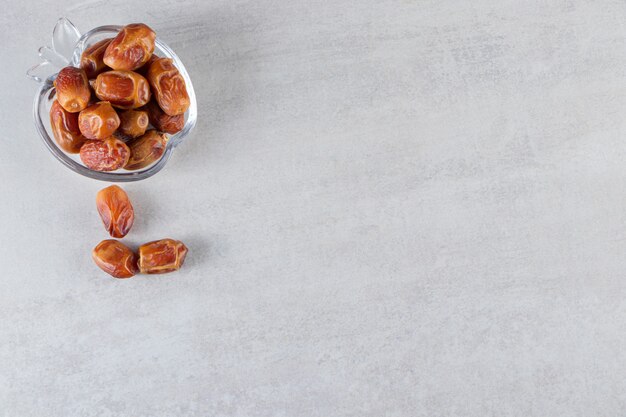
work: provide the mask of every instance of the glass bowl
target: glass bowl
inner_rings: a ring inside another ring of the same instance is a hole
[[[197,105],[194,90],[189,76],[183,64],[174,52],[163,42],[157,37],[155,43],[155,54],[162,57],[171,58],[185,81],[190,101],[190,105],[185,115],[185,124],[181,131],[169,137],[164,154],[158,161],[140,170],[133,171],[121,170],[110,172],[93,171],[84,166],[77,154],[70,154],[65,152],[57,145],[50,126],[49,113],[50,108],[55,98],[55,90],[53,83],[59,70],[64,67],[70,65],[78,67],[82,52],[91,45],[105,38],[114,37],[122,27],[114,25],[97,27],[82,35],[68,19],[60,18],[53,31],[52,47],[41,47],[38,52],[43,61],[27,71],[27,77],[41,84],[34,98],[33,113],[34,123],[44,143],[51,153],[64,165],[73,171],[87,177],[99,180],[113,182],[129,182],[145,179],[157,173],[165,166],[173,151],[189,134],[194,129],[197,118]]]

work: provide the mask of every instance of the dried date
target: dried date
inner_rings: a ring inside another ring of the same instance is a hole
[[[56,90],[56,95],[60,105],[67,111],[73,113],[79,112],[87,107],[91,96],[91,92],[89,88],[88,78],[83,70],[69,66],[62,69],[58,74],[53,83]]]
[[[178,70],[173,64],[172,59],[166,58],[157,58],[150,66],[148,70],[147,77],[158,104],[165,113],[171,116],[183,114],[188,109],[190,102],[184,79]]]
[[[80,62],[80,68],[84,70],[89,79],[95,78],[100,73],[106,70],[107,67],[103,60],[105,51],[108,46],[114,38],[109,38],[100,41],[94,44],[83,51]]]
[[[139,68],[145,64],[153,54],[154,50],[156,36],[154,31],[145,24],[135,23],[123,27],[118,34],[107,47],[103,58],[106,65],[117,70],[134,70]]]
[[[142,273],[151,274],[157,274],[170,272],[178,270],[183,265],[188,249],[182,242],[171,239],[164,239],[143,244],[139,248],[139,268]]]
[[[79,128],[81,132],[86,138],[103,140],[109,137],[116,131],[120,124],[120,118],[109,102],[103,101],[92,105],[80,112],[78,118]]]
[[[96,200],[96,206],[105,228],[112,237],[119,238],[123,238],[130,230],[134,221],[134,209],[126,192],[120,187],[116,185],[112,185],[101,190],[97,193]]]
[[[132,109],[140,107],[146,104],[150,98],[150,87],[146,78],[134,72],[121,70],[119,71],[109,71],[99,74],[93,86],[96,95],[100,100],[109,101],[113,106],[124,109]]]
[[[185,121],[183,114],[173,116],[167,115],[153,99],[143,108],[147,111],[150,123],[158,130],[171,134],[175,134],[184,128]]]
[[[98,171],[113,171],[124,167],[128,162],[130,155],[130,151],[127,145],[118,139],[111,137],[104,140],[89,140],[80,148],[80,158],[84,165],[90,169]]]
[[[168,138],[164,133],[154,130],[150,130],[144,134],[144,135],[129,142],[128,143],[131,154],[128,162],[124,168],[128,170],[137,170],[145,167],[160,159],[165,151]]]
[[[135,138],[144,134],[149,124],[149,119],[147,111],[137,110],[127,110],[119,113],[120,121],[119,131],[124,135],[131,138]]]
[[[137,255],[129,248],[120,242],[112,239],[101,241],[92,251],[92,257],[95,263],[105,272],[116,278],[129,278],[133,276],[138,272],[137,261]]]
[[[58,100],[55,100],[50,109],[50,123],[53,134],[58,145],[65,151],[69,153],[78,153],[86,138],[81,134],[78,123],[78,114],[68,112],[59,104]]]

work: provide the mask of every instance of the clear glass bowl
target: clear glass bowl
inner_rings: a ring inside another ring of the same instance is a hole
[[[50,108],[55,98],[55,90],[53,83],[59,70],[68,65],[79,67],[80,57],[85,49],[102,39],[115,36],[122,26],[109,25],[95,28],[81,36],[75,26],[66,18],[60,18],[54,28],[52,40],[52,47],[40,47],[39,52],[42,62],[26,71],[28,77],[41,84],[34,100],[33,113],[35,125],[45,145],[56,158],[64,165],[73,171],[87,177],[99,180],[113,182],[129,182],[145,179],[157,173],[165,166],[173,151],[195,127],[197,116],[197,106],[195,94],[190,78],[183,64],[174,52],[162,41],[156,38],[154,53],[159,56],[171,58],[185,80],[190,100],[190,106],[185,115],[185,123],[183,129],[179,132],[170,136],[163,157],[151,165],[136,171],[121,170],[110,172],[93,171],[84,166],[77,154],[70,154],[65,152],[57,145],[50,126],[49,113]]]

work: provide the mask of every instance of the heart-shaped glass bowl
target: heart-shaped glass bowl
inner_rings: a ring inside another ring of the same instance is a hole
[[[38,52],[43,61],[27,71],[27,76],[41,84],[34,100],[33,113],[35,125],[45,145],[56,158],[64,165],[73,171],[87,177],[99,180],[113,182],[129,182],[145,179],[157,173],[165,166],[173,151],[190,133],[194,129],[197,118],[197,105],[194,90],[189,76],[183,64],[174,52],[163,42],[157,37],[155,43],[155,49],[154,53],[158,56],[171,58],[185,81],[187,90],[190,100],[190,105],[185,115],[185,123],[183,129],[174,135],[170,135],[164,154],[158,161],[140,170],[134,171],[121,170],[110,172],[93,171],[84,166],[77,154],[70,154],[63,151],[56,143],[50,125],[49,112],[56,94],[53,82],[59,70],[68,65],[79,67],[81,53],[91,45],[103,39],[113,37],[117,34],[122,27],[114,25],[97,27],[82,35],[68,19],[60,18],[53,30],[52,47],[41,47]]]

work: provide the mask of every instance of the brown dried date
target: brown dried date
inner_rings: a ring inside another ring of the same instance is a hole
[[[99,41],[83,51],[80,62],[80,68],[84,70],[89,79],[95,78],[100,73],[106,70],[107,67],[103,60],[104,54],[106,49],[113,39],[113,37]]]
[[[96,207],[106,229],[111,236],[117,238],[123,238],[130,230],[134,221],[134,210],[129,198],[125,191],[117,185],[112,185],[99,191],[96,197]]]
[[[119,131],[126,136],[133,138],[138,137],[144,134],[149,124],[148,114],[146,111],[136,110],[127,110],[119,113],[120,121]]]
[[[107,47],[104,56],[104,63],[111,68],[118,70],[134,70],[139,68],[147,62],[154,52],[155,40],[156,36],[154,31],[145,24],[135,23],[123,27],[118,34]]]
[[[139,266],[140,272],[148,274],[157,274],[170,272],[178,270],[183,265],[188,249],[182,242],[171,239],[164,239],[143,244],[139,248]]]
[[[68,112],[59,104],[58,100],[55,100],[50,109],[50,125],[57,143],[63,150],[69,153],[78,153],[86,138],[80,133],[78,122],[78,114]]]
[[[109,102],[103,101],[92,105],[80,112],[78,119],[79,127],[80,131],[86,138],[103,140],[109,137],[116,131],[120,124],[120,118]]]
[[[75,113],[80,111],[86,108],[89,102],[91,95],[89,87],[88,79],[84,71],[81,69],[69,66],[62,69],[58,74],[54,81],[54,85],[56,89],[56,95],[60,105],[68,112]]]
[[[165,113],[153,99],[145,106],[145,110],[147,111],[150,122],[156,129],[173,135],[183,129],[185,122],[184,116],[183,114],[172,116]]]
[[[137,255],[129,248],[120,242],[112,239],[108,239],[100,242],[92,251],[92,257],[95,263],[105,272],[116,278],[129,278],[133,276],[138,272],[137,261]]]
[[[98,75],[94,84],[95,95],[101,100],[110,101],[113,106],[124,109],[131,109],[143,106],[150,100],[150,87],[146,78],[132,71],[108,71]]]
[[[123,142],[113,137],[102,140],[89,140],[80,148],[80,158],[84,165],[90,169],[98,171],[113,171],[123,167],[126,165],[130,156],[130,151],[127,145]]]
[[[124,168],[128,170],[137,170],[145,167],[160,159],[165,151],[168,138],[166,134],[154,130],[150,130],[144,134],[144,135],[129,142],[128,144],[131,154],[128,162]]]
[[[173,64],[172,59],[166,58],[158,58],[149,66],[147,77],[158,104],[165,113],[171,116],[183,114],[188,108],[190,104],[190,100],[186,88],[185,82],[182,76],[178,70]]]

